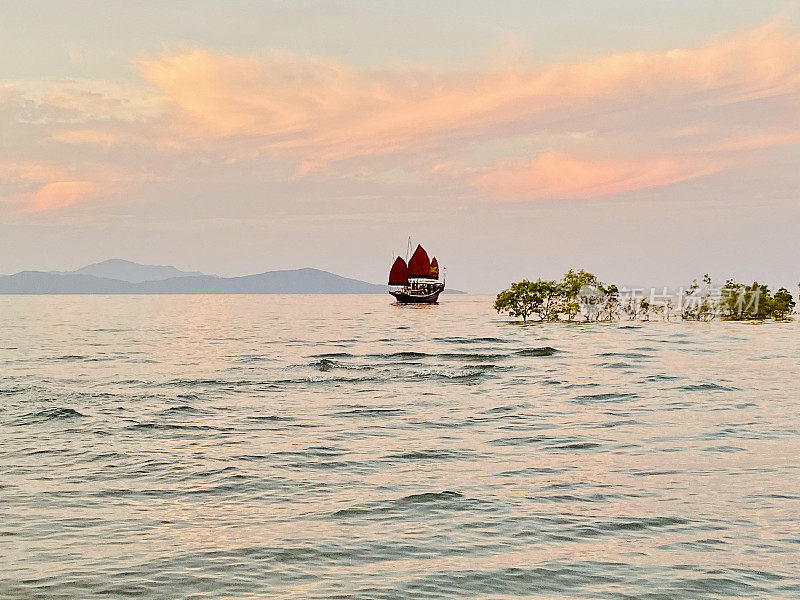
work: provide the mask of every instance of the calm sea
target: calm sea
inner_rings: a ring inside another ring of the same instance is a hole
[[[4,599],[117,598],[372,598],[800,598],[800,347],[799,324],[663,323],[509,325],[492,312],[490,297],[445,296],[438,307],[399,307],[387,296],[101,296],[0,297],[0,597]]]

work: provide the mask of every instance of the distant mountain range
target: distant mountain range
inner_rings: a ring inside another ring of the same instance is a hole
[[[206,274],[198,271],[182,271],[172,266],[164,266],[144,265],[121,259],[112,259],[86,266],[69,273],[90,275],[96,277],[120,280],[134,283],[165,280],[175,277],[183,277],[202,276]]]
[[[13,275],[0,276],[0,294],[386,294],[387,287],[341,276],[321,270],[310,268],[266,272],[247,276],[226,278],[195,272],[182,271],[171,266],[144,265],[119,259],[112,259],[67,272],[24,271]],[[451,293],[464,293],[457,290],[447,290]]]

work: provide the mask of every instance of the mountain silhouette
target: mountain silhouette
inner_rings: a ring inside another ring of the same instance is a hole
[[[0,294],[386,294],[387,287],[337,275],[326,271],[312,268],[273,271],[238,277],[222,277],[182,271],[170,266],[151,266],[115,259],[93,264],[71,272],[22,271],[13,275],[0,276]],[[454,290],[450,293],[464,293]],[[180,275],[170,276],[173,272]]]
[[[180,270],[172,266],[145,265],[121,259],[111,259],[102,262],[91,264],[70,273],[90,275],[97,277],[120,280],[135,283],[149,281],[163,280],[175,277],[200,276],[205,274],[198,271],[188,272]]]

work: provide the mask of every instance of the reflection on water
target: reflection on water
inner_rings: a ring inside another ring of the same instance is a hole
[[[508,325],[495,316],[489,298],[444,297],[439,306],[399,307],[381,296],[0,297],[0,555],[0,595],[4,598],[74,598],[135,596],[145,598],[503,598],[536,597],[657,598],[800,597],[799,341],[797,324],[659,323]]]

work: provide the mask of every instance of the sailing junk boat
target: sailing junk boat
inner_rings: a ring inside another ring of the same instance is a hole
[[[429,261],[428,254],[419,244],[407,264],[403,258],[397,257],[391,269],[389,276],[389,286],[393,287],[388,291],[399,303],[423,303],[432,304],[438,302],[438,297],[445,287],[444,281],[439,282],[439,266],[436,257]]]

